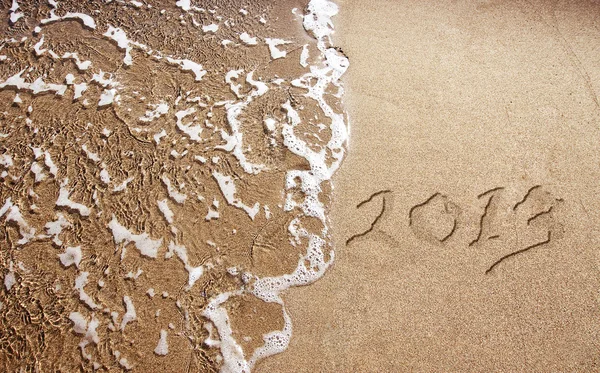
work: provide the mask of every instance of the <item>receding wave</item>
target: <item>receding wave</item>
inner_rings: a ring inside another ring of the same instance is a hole
[[[162,369],[189,371],[249,372],[257,361],[286,349],[292,334],[292,321],[280,296],[287,288],[309,284],[321,277],[334,260],[327,213],[332,195],[331,177],[340,166],[346,152],[347,120],[342,104],[343,88],[339,80],[348,67],[348,60],[332,43],[333,19],[339,8],[329,0],[312,0],[299,9],[286,2],[108,0],[100,2],[65,1],[31,2],[13,0],[1,29],[0,60],[0,232],[2,287],[0,294],[0,365],[4,371],[158,371]]]

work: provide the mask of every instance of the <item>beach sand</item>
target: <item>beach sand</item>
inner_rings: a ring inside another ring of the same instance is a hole
[[[4,21],[0,23],[0,345],[0,371],[197,372],[297,372],[600,371],[599,245],[600,91],[600,6],[594,2],[532,1],[338,1],[339,11],[327,1],[162,0],[87,2],[75,0],[35,2],[3,0]],[[333,45],[328,38],[334,23]]]
[[[291,290],[284,298],[294,322],[294,334],[288,350],[261,363],[257,372],[545,371],[597,371],[600,367],[599,353],[600,319],[598,263],[600,191],[599,90],[600,6],[594,1],[375,1],[339,1],[335,40],[350,59],[344,102],[351,118],[349,154],[336,176],[332,219],[337,259],[324,278],[311,286]]]
[[[291,336],[291,323],[279,294],[292,286],[308,284],[323,276],[331,262],[331,242],[326,219],[331,199],[330,177],[343,159],[347,136],[345,116],[339,100],[339,78],[347,66],[347,59],[329,45],[331,5],[307,7],[308,1],[181,0],[32,2],[12,0],[0,2],[4,17],[0,23],[0,319],[0,371],[7,372],[121,372],[249,372],[257,361],[285,349]]]

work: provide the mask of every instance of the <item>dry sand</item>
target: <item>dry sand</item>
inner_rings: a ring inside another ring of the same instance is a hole
[[[335,265],[322,280],[309,287],[294,289],[285,298],[294,322],[294,337],[287,351],[260,364],[258,372],[544,371],[599,371],[600,323],[598,260],[600,209],[600,145],[598,93],[600,89],[600,3],[592,1],[339,1],[341,13],[336,19],[336,42],[350,58],[345,101],[352,120],[349,154],[335,179],[334,225],[337,252]],[[377,191],[385,191],[364,204],[356,206]],[[352,236],[368,230],[373,230],[346,243]]]

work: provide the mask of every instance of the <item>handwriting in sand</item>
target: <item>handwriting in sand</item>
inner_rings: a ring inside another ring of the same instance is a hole
[[[521,231],[521,237],[515,241],[516,248],[501,256],[488,267],[484,274],[490,274],[495,268],[508,259],[550,244],[556,230],[561,228],[556,223],[555,210],[563,200],[555,197],[540,185],[534,185],[519,200],[511,201],[505,195],[505,187],[498,187],[485,191],[477,196],[477,200],[484,204],[478,217],[476,234],[467,242],[461,243],[471,247],[484,244],[491,240],[500,240],[503,236],[518,235]],[[453,237],[460,227],[474,224],[461,218],[462,208],[455,203],[446,195],[438,192],[421,202],[414,205],[408,212],[408,224],[416,237],[424,240],[445,243]],[[347,241],[347,245],[358,239],[376,231],[390,237],[380,226],[383,219],[389,209],[388,202],[393,192],[389,190],[382,190],[375,193],[357,205],[357,209],[372,203],[380,204],[379,212],[366,230],[350,237]]]

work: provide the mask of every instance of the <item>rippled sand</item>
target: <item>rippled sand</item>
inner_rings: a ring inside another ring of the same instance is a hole
[[[2,371],[208,371],[248,372],[258,360],[287,348],[293,323],[279,294],[291,286],[306,285],[321,277],[333,259],[328,220],[332,189],[330,179],[344,157],[347,121],[341,105],[342,89],[338,80],[349,64],[342,52],[330,47],[331,18],[338,8],[328,1],[143,1],[47,2],[6,1],[0,48],[0,215],[2,286],[0,293],[0,366]]]

